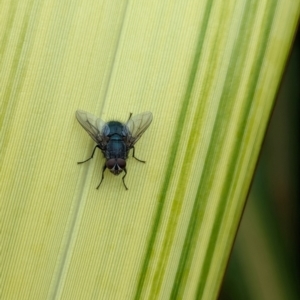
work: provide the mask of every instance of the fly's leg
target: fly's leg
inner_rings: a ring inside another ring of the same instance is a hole
[[[133,148],[133,156],[136,160],[140,162],[145,163],[146,161],[141,160],[135,157],[135,147],[131,147]]]
[[[81,162],[77,162],[77,164],[81,164],[86,162],[93,158],[95,151],[98,146],[97,144],[94,149],[90,158],[86,160]]]
[[[100,182],[96,189],[100,189],[99,188],[104,178],[104,172],[106,168],[106,164],[104,164],[102,171],[102,177]]]
[[[128,190],[128,189],[125,183],[124,178],[126,177],[127,173],[127,172],[126,168],[122,169],[124,170],[125,174],[122,178],[123,183],[126,190]]]
[[[127,122],[131,119],[132,113],[130,113],[129,117],[127,121]]]

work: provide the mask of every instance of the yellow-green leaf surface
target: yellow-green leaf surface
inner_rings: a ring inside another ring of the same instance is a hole
[[[1,178],[1,298],[9,299],[215,299],[217,295],[242,212],[275,96],[298,22],[300,0],[190,0],[168,1],[34,0],[12,1],[0,2],[0,29],[1,153],[0,158]],[[101,117],[104,121],[115,119],[125,122],[131,113],[152,111],[154,120],[136,146],[136,156],[148,162],[143,164],[129,157],[127,162],[126,191],[121,178],[106,172],[101,187],[97,190],[105,160],[98,149],[93,159],[82,165],[75,164],[89,157],[95,144],[74,118],[78,108]]]

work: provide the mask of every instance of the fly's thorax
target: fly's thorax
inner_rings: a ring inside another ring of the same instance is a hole
[[[126,146],[122,139],[117,135],[115,135],[111,137],[107,145],[106,150],[105,156],[107,159],[114,158],[119,158],[126,159]]]

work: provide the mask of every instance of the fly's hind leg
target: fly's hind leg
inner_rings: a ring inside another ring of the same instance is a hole
[[[96,189],[100,189],[99,188],[104,178],[104,172],[106,168],[106,164],[104,164],[102,171],[102,177],[100,182]]]
[[[133,157],[138,161],[143,163],[147,163],[145,162],[147,161],[141,160],[135,157],[135,147],[131,147],[133,148]]]
[[[130,113],[129,117],[127,121],[127,122],[131,119],[132,113]]]
[[[124,178],[126,177],[127,173],[127,172],[126,168],[122,169],[124,170],[125,174],[122,178],[123,183],[126,190],[128,190],[128,189],[125,183]]]

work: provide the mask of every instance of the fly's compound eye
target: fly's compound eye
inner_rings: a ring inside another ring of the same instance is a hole
[[[106,167],[109,169],[113,169],[116,163],[116,160],[114,159],[108,159],[110,160],[106,161]]]
[[[122,173],[122,172],[126,165],[126,163],[124,159],[108,159],[110,160],[106,161],[106,166],[110,171],[112,173],[115,175],[120,175],[118,174]]]
[[[126,166],[126,161],[123,159],[118,158],[117,161],[117,163],[121,169],[124,169]]]

